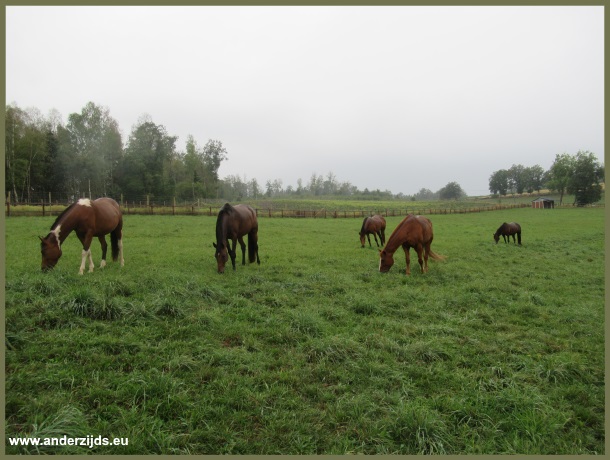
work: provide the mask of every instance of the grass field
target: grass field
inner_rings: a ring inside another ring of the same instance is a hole
[[[217,275],[212,249],[215,218],[183,216],[126,216],[124,231],[125,268],[111,262],[105,269],[78,276],[81,248],[74,234],[63,244],[64,254],[53,273],[40,274],[39,240],[53,223],[51,218],[10,218],[6,220],[6,436],[97,436],[130,438],[128,447],[56,447],[39,450],[50,453],[142,454],[604,454],[604,209],[538,210],[520,209],[485,213],[431,216],[436,234],[432,249],[448,258],[445,262],[432,261],[425,276],[416,267],[407,279],[401,251],[388,275],[379,274],[377,248],[359,248],[360,219],[259,219],[260,266],[249,265]],[[503,221],[518,221],[523,229],[523,246],[493,242],[492,234]],[[7,447],[7,454],[38,452],[34,447]],[[92,247],[97,267],[101,251],[97,242]],[[387,236],[400,221],[389,217]]]

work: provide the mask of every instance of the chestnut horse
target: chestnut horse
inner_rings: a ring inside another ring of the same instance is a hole
[[[42,262],[41,267],[43,271],[51,270],[57,263],[62,254],[61,245],[73,230],[83,245],[81,264],[79,274],[83,275],[87,258],[89,259],[89,272],[93,272],[94,266],[90,247],[93,237],[97,237],[102,247],[102,259],[100,269],[106,265],[107,244],[104,236],[110,233],[112,252],[112,257],[115,262],[120,258],[121,267],[124,265],[122,238],[122,214],[117,202],[109,198],[100,198],[93,201],[86,199],[81,199],[71,205],[60,214],[50,228],[50,233],[44,238],[40,237],[41,243]]]
[[[424,273],[428,271],[428,258],[429,256],[436,260],[444,260],[445,257],[434,253],[430,248],[433,238],[433,230],[431,221],[426,217],[409,214],[403,220],[396,228],[391,235],[384,249],[380,251],[380,258],[379,271],[383,273],[388,272],[394,263],[393,256],[394,252],[401,246],[405,252],[406,260],[406,275],[410,275],[410,248],[413,247],[417,251],[421,272]]]
[[[218,273],[224,273],[225,265],[230,255],[233,268],[235,271],[236,246],[236,242],[239,241],[242,252],[242,265],[245,265],[245,253],[246,245],[243,240],[244,235],[248,234],[248,255],[250,264],[255,261],[260,265],[260,261],[258,253],[258,224],[255,210],[251,206],[240,204],[232,206],[227,202],[219,212],[216,224],[216,236],[217,242],[212,244],[216,249],[215,256],[218,266]],[[228,240],[232,240],[232,248],[229,248]]]
[[[518,244],[521,245],[521,228],[519,224],[514,222],[508,223],[504,222],[493,235],[496,244],[498,243],[500,235],[503,237],[505,243],[510,242],[510,236],[512,236],[514,242],[516,245],[515,236],[517,234]]]
[[[359,233],[360,237],[361,247],[364,248],[365,246],[365,236],[368,238],[369,246],[372,247],[370,239],[370,234],[373,234],[377,245],[379,248],[379,244],[377,240],[377,236],[378,234],[382,245],[385,244],[385,235],[386,221],[382,216],[378,215],[373,216],[364,218],[363,222],[362,227]]]

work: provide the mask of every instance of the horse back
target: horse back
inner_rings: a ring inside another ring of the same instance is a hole
[[[363,225],[363,230],[364,230],[370,233],[376,232],[386,228],[386,221],[382,216],[378,215],[373,215],[375,216],[365,218]]]
[[[122,214],[118,203],[113,199],[103,197],[90,202],[92,211],[89,223],[92,226],[95,236],[105,235],[113,231],[122,223]]]
[[[426,244],[432,240],[432,225],[429,219],[422,216],[417,216],[409,214],[399,225],[392,234],[389,241],[394,240],[403,245],[414,246],[421,244]]]
[[[258,224],[255,210],[251,206],[243,204],[232,206],[235,214],[235,219],[233,219],[231,227],[234,237],[239,237],[249,233],[253,230],[258,230]]]

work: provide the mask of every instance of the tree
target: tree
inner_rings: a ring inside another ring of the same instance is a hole
[[[218,172],[222,162],[227,159],[227,151],[223,146],[221,141],[210,139],[203,148],[202,153],[202,159],[204,167],[204,174],[203,179],[204,189],[207,197],[215,197],[219,181]]]
[[[539,192],[543,185],[544,169],[540,165],[536,165],[532,167],[526,167],[524,171],[525,183],[525,188],[528,193],[531,193],[535,190]]]
[[[39,111],[34,108],[23,110],[15,106],[7,106],[5,122],[5,159],[6,191],[11,191],[15,201],[23,200],[31,203],[33,191],[39,193],[50,190],[42,188],[49,187],[49,148],[56,149],[56,145],[49,143],[48,135],[50,128],[50,123],[42,117]]]
[[[507,195],[509,187],[508,178],[509,175],[507,169],[502,169],[493,173],[489,179],[489,189],[492,194],[498,194],[503,196]]]
[[[522,164],[516,165],[514,163],[508,171],[508,186],[509,190],[513,193],[522,194],[526,187],[526,181],[525,168]]]
[[[445,187],[441,188],[438,192],[440,198],[446,200],[450,200],[452,199],[457,200],[461,198],[466,195],[466,194],[461,187],[457,182],[449,182]]]
[[[110,116],[108,109],[89,102],[85,106],[80,113],[74,113],[69,115],[66,127],[69,145],[61,146],[68,150],[73,159],[69,173],[75,178],[74,184],[77,189],[72,191],[78,195],[86,192],[97,196],[116,195],[118,189],[116,182],[116,171],[122,158],[123,149],[121,135],[117,121]]]
[[[436,199],[437,195],[433,192],[430,190],[426,188],[422,188],[412,197],[412,201],[430,201]]]
[[[547,173],[547,187],[560,193],[560,205],[562,204],[563,196],[567,189],[574,171],[574,158],[565,152],[564,154],[557,154],[554,162]]]
[[[121,181],[121,185],[124,191],[131,196],[148,194],[163,196],[171,194],[171,186],[164,172],[170,160],[174,156],[177,137],[168,135],[164,126],[155,124],[147,119],[141,119],[141,123],[133,127],[125,153]]]
[[[600,200],[602,190],[601,183],[604,179],[604,167],[600,165],[596,157],[593,153],[586,151],[578,151],[573,160],[573,172],[567,186],[567,192],[575,194],[575,204],[582,206],[593,203]]]

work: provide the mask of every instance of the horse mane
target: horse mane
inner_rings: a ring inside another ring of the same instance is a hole
[[[498,229],[497,229],[495,234],[499,234],[507,224],[505,221]]]
[[[217,218],[216,227],[216,235],[218,250],[224,245],[223,228],[222,224],[224,220],[225,216],[230,216],[234,212],[234,208],[227,202],[220,210]]]
[[[365,225],[368,218],[369,217],[365,217],[363,221],[362,226],[360,232],[360,234],[363,234],[365,231]]]
[[[50,226],[50,230],[54,230],[59,223],[62,219],[68,212],[72,210],[72,208],[78,203],[76,202],[72,204],[67,208],[63,211],[61,213],[55,220],[51,227]]]

